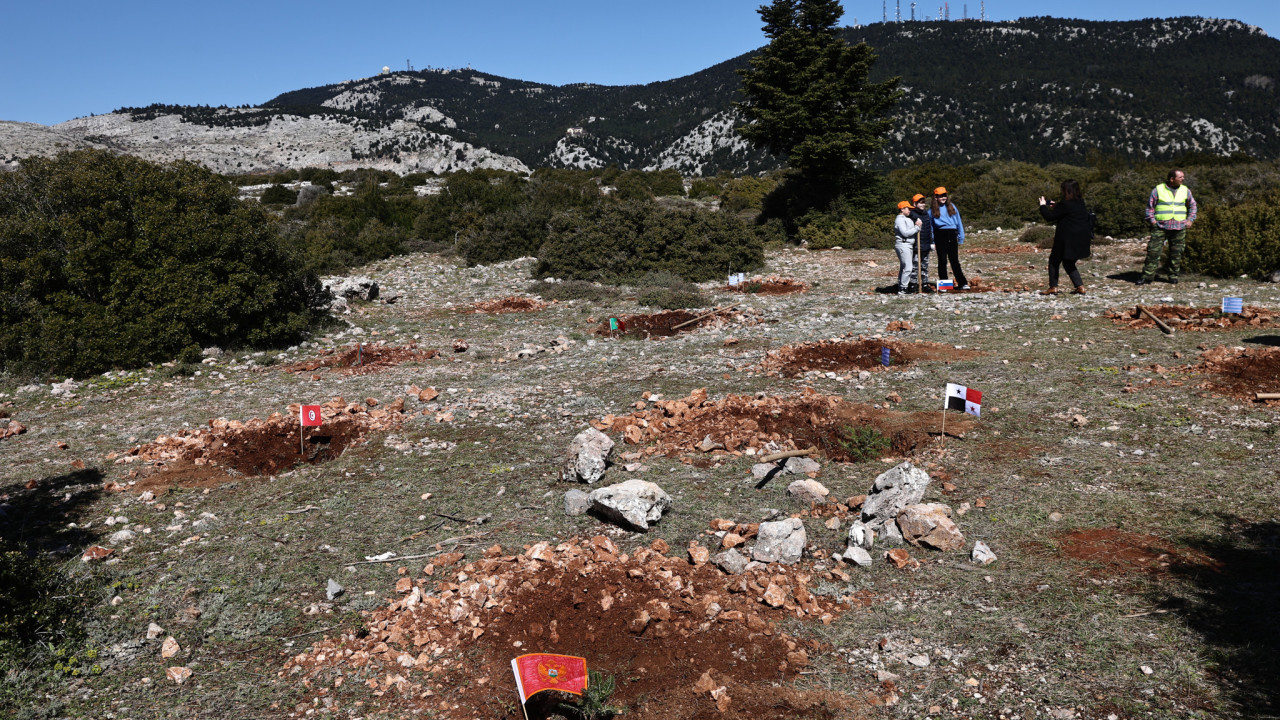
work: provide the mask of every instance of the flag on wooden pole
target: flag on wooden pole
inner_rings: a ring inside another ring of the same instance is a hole
[[[962,385],[947,383],[946,388],[944,409],[950,409],[964,412],[976,417],[980,417],[982,392]]]
[[[581,695],[588,689],[588,676],[585,658],[573,656],[539,653],[517,656],[511,662],[522,707],[529,698],[542,691],[553,690]]]

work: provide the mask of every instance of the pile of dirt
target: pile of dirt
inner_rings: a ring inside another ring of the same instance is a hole
[[[1035,291],[1036,287],[1022,283],[1013,283],[1007,286],[999,286],[986,282],[980,277],[969,278],[969,289],[963,290],[958,286],[953,289],[945,291],[945,294],[968,294],[994,292],[1017,293],[1022,293]]]
[[[709,401],[705,387],[680,400],[659,401],[626,416],[607,415],[591,424],[599,430],[620,433],[629,444],[655,443],[645,451],[674,457],[688,453],[710,453],[740,456],[749,448],[758,454],[768,447],[786,450],[816,447],[828,458],[838,461],[862,461],[872,456],[907,455],[931,442],[933,436],[941,431],[941,412],[902,413],[853,403],[806,388],[802,394],[786,397],[757,397],[730,395],[719,401]],[[948,422],[950,433],[963,433],[973,425],[966,415]]]
[[[310,700],[296,705],[292,718],[322,705],[337,715],[352,701],[341,685],[359,682],[374,690],[375,703],[398,717],[416,713],[443,718],[520,718],[510,661],[518,655],[543,652],[585,657],[589,668],[614,676],[618,685],[610,704],[629,706],[628,716],[681,719],[718,718],[731,709],[735,716],[758,718],[845,718],[869,703],[834,692],[797,690],[789,683],[827,647],[816,641],[802,642],[779,631],[777,624],[797,619],[829,622],[849,606],[809,591],[816,574],[811,568],[770,566],[732,577],[706,562],[706,549],[691,546],[690,559],[669,556],[665,540],[624,553],[606,536],[584,541],[574,539],[555,546],[542,541],[513,556],[494,545],[479,559],[456,568],[462,554],[438,555],[419,578],[402,577],[395,587],[402,597],[371,613],[361,632],[323,639],[287,661],[278,676],[305,687]],[[543,693],[530,702],[530,717],[547,718],[553,693]]]
[[[761,366],[766,373],[798,378],[808,372],[837,372],[851,370],[867,370],[872,371],[913,365],[918,361],[950,361],[978,357],[980,352],[969,350],[957,350],[952,346],[927,342],[909,342],[885,339],[879,340],[859,337],[836,341],[823,341],[785,346],[767,354]],[[887,368],[882,362],[882,350],[887,347],[890,351],[890,364]]]
[[[1214,374],[1214,378],[1201,386],[1224,395],[1253,400],[1256,393],[1280,393],[1280,348],[1238,349],[1217,346],[1200,354],[1201,362],[1191,368],[1196,371]],[[1280,400],[1265,400],[1265,404],[1280,407]]]
[[[1058,538],[1062,553],[1069,558],[1095,565],[1096,575],[1122,576],[1135,572],[1164,573],[1174,568],[1198,566],[1220,571],[1220,564],[1205,554],[1186,549],[1179,549],[1158,537],[1130,532],[1113,528],[1079,529],[1065,533]]]
[[[1144,308],[1173,328],[1191,331],[1213,331],[1239,329],[1274,328],[1280,327],[1280,313],[1253,306],[1245,306],[1241,314],[1223,314],[1219,308],[1199,308],[1186,306],[1158,305]],[[1134,307],[1121,310],[1110,310],[1107,316],[1113,323],[1135,329],[1147,329],[1155,326],[1155,322]]]
[[[699,319],[703,313],[696,313],[686,310],[673,310],[652,314],[629,315],[617,317],[618,330],[611,329],[610,323],[607,319],[592,331],[595,335],[609,337],[627,336],[647,338],[656,337],[668,337],[705,327],[722,325],[738,313],[730,311],[721,312]]]
[[[334,369],[346,374],[358,375],[376,372],[408,362],[433,358],[441,354],[436,350],[417,350],[417,343],[412,342],[402,347],[389,346],[382,343],[366,344],[359,343],[339,352],[328,350],[321,351],[321,358],[292,364],[283,368],[287,372],[297,373],[314,371],[320,369]]]
[[[496,314],[528,312],[535,312],[540,311],[548,307],[548,303],[532,298],[512,296],[488,301],[477,302],[473,304],[474,312]]]
[[[778,276],[769,276],[767,277],[754,277],[736,285],[727,285],[722,289],[731,292],[765,295],[778,295],[804,292],[809,288],[806,283],[790,278]]]
[[[288,415],[274,414],[265,421],[255,418],[245,422],[221,418],[210,420],[207,428],[184,429],[173,435],[158,437],[154,442],[134,447],[121,457],[113,453],[106,457],[118,464],[138,463],[140,467],[130,472],[130,477],[142,478],[137,484],[140,489],[172,485],[191,486],[224,481],[233,476],[256,476],[282,471],[300,462],[317,463],[335,459],[349,447],[362,441],[369,432],[392,428],[403,420],[404,398],[399,398],[385,408],[375,407],[377,401],[355,404],[338,397],[321,407],[321,426],[304,428],[300,426],[298,405],[290,405]]]

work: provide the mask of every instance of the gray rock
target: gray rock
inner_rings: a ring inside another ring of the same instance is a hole
[[[332,579],[328,579],[326,587],[326,596],[327,600],[332,601],[341,595],[345,592],[345,588],[334,580]]]
[[[609,456],[614,447],[614,441],[600,431],[593,428],[588,428],[577,435],[569,446],[562,474],[563,479],[570,481],[578,481],[590,484],[601,478],[604,474]]]
[[[886,522],[880,529],[879,541],[886,546],[898,546],[903,545],[905,541],[899,528],[896,522]]]
[[[334,296],[349,299],[359,299],[369,301],[376,300],[379,295],[379,288],[377,283],[367,276],[353,276],[351,277],[330,277],[322,280],[323,286],[332,292]]]
[[[796,518],[790,518],[785,520],[761,523],[758,530],[757,541],[752,552],[753,559],[763,563],[772,563],[793,564],[799,560],[807,543],[807,538],[802,520]]]
[[[827,488],[815,480],[809,479],[797,480],[789,484],[787,491],[788,494],[805,501],[819,504],[826,503],[829,492]]]
[[[214,358],[222,356],[225,352],[217,346],[211,346],[202,350],[202,357],[209,358]]]
[[[862,567],[869,567],[872,563],[872,558],[868,551],[862,547],[854,546],[846,550],[843,556],[844,560]]]
[[[1270,273],[1267,277],[1267,281],[1273,283],[1280,283],[1280,268]]]
[[[731,575],[737,575],[742,573],[745,569],[749,561],[747,557],[734,548],[732,548],[712,556],[712,562],[723,571]]]
[[[929,474],[906,461],[878,476],[864,501],[861,519],[874,529],[891,521],[907,506],[920,503],[930,482]]]
[[[792,457],[787,460],[784,466],[784,470],[788,473],[793,474],[799,474],[816,473],[820,471],[821,467],[819,463],[808,457]]]
[[[124,529],[111,534],[108,538],[109,543],[113,545],[119,545],[133,540],[136,536],[134,532],[128,529]]]
[[[766,479],[779,470],[779,467],[773,463],[758,463],[752,466],[753,480],[760,481]]]
[[[670,496],[654,483],[636,479],[632,479],[618,484],[598,489],[590,493],[591,510],[609,521],[626,528],[645,533],[650,526],[660,520],[663,513],[671,507],[672,503]]]
[[[996,561],[997,557],[983,541],[976,541],[972,550],[971,557],[972,562],[983,565],[988,565]]]
[[[380,290],[379,297],[384,304],[394,304],[400,297],[400,292],[393,290]]]
[[[933,503],[908,505],[897,517],[896,523],[904,538],[913,545],[931,547],[938,550],[949,551],[962,549],[965,543],[963,535],[951,519],[951,508],[943,504]]]
[[[564,497],[564,513],[568,516],[579,516],[585,514],[591,505],[590,495],[582,490],[574,489],[567,492]]]

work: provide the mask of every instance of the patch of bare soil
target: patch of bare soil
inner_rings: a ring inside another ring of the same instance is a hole
[[[885,339],[879,340],[860,337],[837,341],[823,341],[785,346],[767,354],[762,364],[764,371],[790,377],[799,377],[810,371],[823,372],[854,370],[874,371],[909,366],[919,361],[946,361],[968,359],[979,356],[980,352],[969,350],[958,350],[951,346],[927,342],[909,342]],[[890,364],[887,368],[882,363],[882,349],[886,347],[890,348]],[[891,323],[887,331],[895,327]],[[910,329],[900,325],[900,329]]]
[[[1218,393],[1234,397],[1253,400],[1256,393],[1280,393],[1280,348],[1262,348],[1241,350],[1218,346],[1202,353],[1200,363],[1191,368],[1196,371],[1212,374],[1213,378],[1201,386]],[[1280,399],[1259,401],[1275,407],[1280,407]]]
[[[389,346],[382,343],[366,344],[358,344],[340,352],[322,351],[322,358],[296,363],[282,368],[287,372],[297,373],[313,371],[324,368],[337,370],[345,374],[359,375],[376,372],[408,362],[433,358],[441,354],[436,350],[419,350],[415,342],[401,347]]]
[[[1069,558],[1097,566],[1094,573],[1100,576],[1122,576],[1136,571],[1157,574],[1169,572],[1172,568],[1198,566],[1220,572],[1221,566],[1219,562],[1200,552],[1177,548],[1168,542],[1153,536],[1129,532],[1113,528],[1079,529],[1063,534],[1058,538],[1063,554]]]
[[[709,401],[705,387],[682,399],[656,402],[644,409],[624,416],[607,415],[591,424],[598,429],[622,434],[628,444],[655,444],[645,450],[674,457],[687,453],[715,453],[739,456],[749,448],[759,453],[769,446],[785,449],[818,448],[826,457],[838,461],[868,460],[865,454],[880,456],[906,456],[930,443],[941,430],[941,411],[908,413],[877,409],[806,389],[802,394],[788,397],[755,397],[730,395],[719,401]],[[868,446],[854,436],[867,427],[884,439],[880,447]],[[961,434],[973,425],[967,417],[957,417],[948,423],[950,432]]]
[[[605,320],[592,331],[595,335],[609,337],[628,336],[645,338],[660,337],[667,337],[709,326],[722,325],[736,312],[726,311],[698,319],[703,313],[696,313],[686,310],[674,310],[651,314],[628,315],[617,317],[619,330],[611,330],[609,320]]]
[[[548,307],[548,303],[532,298],[512,296],[488,301],[477,302],[473,304],[474,312],[496,314],[533,312],[540,311]]]
[[[349,404],[339,397],[322,406],[322,424],[318,427],[300,428],[297,405],[290,406],[288,415],[274,414],[265,421],[255,418],[246,422],[222,419],[209,420],[209,428],[184,429],[174,435],[158,437],[155,441],[132,449],[122,457],[107,456],[118,464],[138,463],[139,467],[128,474],[139,479],[134,488],[141,490],[174,487],[202,487],[220,484],[236,477],[264,475],[285,470],[299,463],[319,463],[335,459],[351,446],[360,443],[369,432],[391,428],[401,423],[405,399],[399,398],[385,408],[370,407],[366,404]]]
[[[1159,305],[1145,308],[1173,328],[1191,331],[1212,331],[1259,328],[1274,328],[1280,326],[1280,313],[1253,306],[1245,306],[1241,314],[1223,314],[1219,308],[1198,308],[1185,306]],[[1121,310],[1111,310],[1107,316],[1113,323],[1135,329],[1147,329],[1155,326],[1154,321],[1142,314],[1135,307]]]
[[[800,292],[804,292],[809,288],[806,283],[790,278],[778,276],[770,276],[762,278],[752,278],[736,285],[725,285],[723,290],[730,292],[765,295],[780,295]]]
[[[969,279],[970,288],[967,290],[963,290],[958,287],[954,289],[946,291],[946,294],[968,294],[994,292],[1016,293],[1029,292],[1034,291],[1036,288],[1023,283],[1013,283],[1007,286],[998,286],[985,281],[980,276]]]
[[[610,704],[628,706],[628,716],[695,720],[730,716],[758,718],[846,718],[859,715],[871,699],[794,688],[790,682],[828,647],[816,641],[802,641],[780,632],[778,623],[799,619],[829,623],[848,606],[809,592],[815,573],[809,568],[773,566],[733,577],[704,562],[669,556],[665,540],[624,553],[604,536],[585,541],[574,539],[558,545],[540,542],[513,556],[494,545],[480,559],[457,568],[461,553],[437,556],[418,579],[402,578],[395,588],[402,596],[370,614],[362,632],[323,639],[287,661],[279,675],[312,696],[292,709],[295,718],[322,704],[337,715],[350,703],[341,684],[359,682],[374,690],[375,704],[399,717],[420,713],[439,718],[521,718],[509,661],[520,654],[545,652],[585,657],[588,667],[616,677],[617,685]],[[552,693],[544,693],[530,702],[530,718],[548,718],[554,710]],[[876,687],[870,695],[884,703],[895,689]]]
[[[964,252],[968,254],[991,254],[995,255],[1016,254],[1037,254],[1042,251],[1033,245],[1014,245],[1010,246],[984,247],[971,247],[965,248]]]

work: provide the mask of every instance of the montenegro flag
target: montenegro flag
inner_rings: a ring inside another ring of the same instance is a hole
[[[538,653],[522,655],[512,660],[512,666],[522,704],[537,693],[547,690],[555,690],[580,695],[588,688],[588,676],[585,658],[572,656]]]

